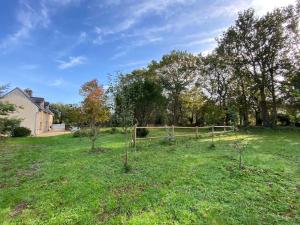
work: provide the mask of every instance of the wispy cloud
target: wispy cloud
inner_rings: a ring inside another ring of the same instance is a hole
[[[96,34],[96,38],[94,38],[93,42],[92,40],[93,44],[95,44],[99,45],[103,44],[103,39],[102,37],[103,33],[101,28],[97,26],[94,28],[94,33]]]
[[[71,57],[73,56],[69,57],[69,60],[65,61],[61,60],[57,60],[57,61],[59,64],[58,68],[61,69],[66,69],[74,67],[85,63],[87,59],[85,59],[87,58],[83,56]]]
[[[160,14],[168,12],[166,11],[171,11],[171,8],[176,5],[184,5],[195,2],[195,0],[163,0],[165,1],[157,0],[153,0],[149,1],[147,0],[143,0],[129,6],[128,5],[128,10],[123,10],[125,11],[124,15],[125,19],[123,17],[121,22],[112,28],[103,28],[102,30],[104,35],[113,34],[125,31],[131,28],[135,25],[139,23],[143,18],[145,16],[149,14]]]
[[[216,39],[214,38],[207,38],[203,39],[200,39],[196,40],[186,43],[182,43],[176,46],[181,47],[192,47],[205,44],[209,44],[216,43]]]
[[[49,1],[45,0],[37,1],[38,2],[27,0],[23,0],[19,2],[18,9],[16,15],[16,20],[18,24],[18,28],[17,30],[0,41],[0,48],[4,49],[9,48],[19,43],[25,39],[30,38],[32,32],[37,29],[42,28],[46,28],[50,25],[51,21],[51,13],[53,13],[62,6],[65,6],[71,3],[77,3],[82,0],[53,0]]]
[[[38,27],[42,27],[45,28],[49,25],[50,21],[48,10],[46,6],[43,1],[40,4],[38,8],[36,8],[32,7],[29,1],[24,0],[20,2],[19,11],[18,9],[17,16],[17,20],[19,24],[19,28],[17,31],[10,35],[0,42],[0,47],[2,48],[6,48],[16,44],[21,40],[29,37],[31,31]]]
[[[48,85],[51,86],[56,87],[61,86],[66,83],[65,82],[62,78],[57,78],[59,79],[56,79],[51,83]]]
[[[252,0],[250,4],[256,11],[258,15],[262,15],[269,11],[273,10],[274,8],[287,6],[287,5],[291,4],[295,4],[296,2],[296,0]]]
[[[124,68],[140,67],[145,67],[151,60],[149,59],[147,60],[140,60],[126,63],[117,65],[117,67]]]
[[[36,64],[24,64],[23,66],[22,64],[20,68],[24,70],[34,70],[38,68],[40,66]]]
[[[115,60],[121,57],[126,55],[127,54],[127,50],[124,50],[120,51],[114,54],[111,58],[111,60]]]
[[[77,44],[78,43],[79,44],[85,41],[86,41],[87,37],[87,33],[85,32],[81,32],[78,38]]]
[[[143,39],[141,39],[137,41],[133,41],[132,43],[129,43],[125,46],[118,46],[120,47],[116,48],[120,50],[111,57],[111,60],[115,60],[124,56],[130,51],[131,51],[136,48],[151,44],[162,41],[164,39],[161,37],[146,37]]]

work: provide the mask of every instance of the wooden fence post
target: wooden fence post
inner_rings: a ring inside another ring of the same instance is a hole
[[[135,123],[133,130],[133,147],[136,147],[136,134],[137,126]]]
[[[198,138],[198,126],[196,126],[196,138]]]
[[[212,127],[212,145],[214,145],[214,124]]]
[[[175,129],[173,124],[172,127],[172,138],[175,139]]]

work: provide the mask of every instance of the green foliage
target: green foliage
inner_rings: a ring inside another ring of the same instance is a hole
[[[191,86],[195,81],[196,76],[198,71],[197,68],[198,58],[192,54],[186,52],[180,51],[172,51],[170,54],[164,55],[159,63],[159,68],[157,68],[157,74],[167,96],[168,103],[167,106],[169,114],[169,122],[174,125],[179,124],[182,119],[182,116],[180,112],[183,103],[181,97],[184,91],[188,90],[189,86]]]
[[[17,127],[13,129],[12,133],[12,137],[25,137],[30,136],[31,132],[31,130],[25,127]]]
[[[291,125],[297,125],[299,121],[300,107],[299,100],[300,86],[299,80],[300,62],[299,39],[300,35],[299,24],[300,19],[299,8],[299,3],[285,8],[276,9],[259,17],[252,8],[239,13],[235,23],[224,32],[218,39],[218,45],[211,53],[205,56],[201,54],[197,56],[184,51],[173,51],[165,55],[158,61],[152,61],[146,69],[135,70],[128,74],[119,76],[114,88],[114,101],[116,125],[127,123],[129,128],[134,124],[143,125],[159,123],[160,124],[200,125],[207,124],[234,124],[246,127],[250,125],[269,127],[274,127],[278,124],[278,112],[287,113],[291,120]],[[124,111],[131,115],[124,117]]]
[[[79,130],[78,130],[73,133],[73,137],[90,137],[93,133],[93,131],[91,129],[87,128],[83,128]],[[99,131],[100,130],[96,131],[99,132]]]
[[[84,120],[89,126],[91,131],[89,136],[92,143],[91,150],[95,150],[95,142],[98,137],[99,130],[96,125],[107,122],[109,120],[109,116],[110,112],[106,104],[106,96],[103,88],[96,79],[94,79],[83,84],[80,89],[80,93],[84,98],[84,99],[81,105],[81,112],[82,110],[81,116]]]
[[[110,133],[113,134],[117,133],[118,131],[119,130],[115,127],[113,127],[110,129]]]
[[[7,136],[11,135],[12,132],[15,128],[20,126],[21,119],[20,121],[20,119],[12,118],[7,118],[3,117],[5,118],[0,118],[0,136],[3,135],[9,135]]]
[[[21,121],[21,119],[8,117],[10,114],[16,111],[16,106],[12,104],[2,101],[1,100],[2,97],[8,87],[8,85],[0,85],[0,137],[4,135],[10,135],[14,128],[19,126]]]
[[[139,125],[143,126],[154,120],[155,116],[164,108],[165,100],[162,94],[163,89],[151,76],[150,72],[146,70],[136,70],[129,74],[120,76],[117,85],[114,87],[115,91],[114,95],[115,99],[115,107],[117,117],[123,111],[127,108],[127,112],[131,111],[133,118]],[[120,118],[118,118],[118,122],[121,124],[125,122]]]
[[[202,111],[202,117],[206,124],[211,125],[219,124],[223,124],[224,120],[224,112],[221,108],[214,104],[214,102],[210,100],[208,100],[204,103],[201,113]]]
[[[82,119],[81,111],[80,106],[79,106],[75,104],[68,104],[56,103],[52,103],[54,104],[50,104],[49,108],[54,114],[54,123],[65,123],[68,127],[68,125],[72,125],[79,126],[83,122]]]
[[[140,128],[136,130],[136,133],[137,137],[141,137],[141,138],[145,137],[149,134],[149,130],[145,128]]]

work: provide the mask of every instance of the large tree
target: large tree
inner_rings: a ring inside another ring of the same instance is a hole
[[[170,123],[174,124],[178,124],[182,118],[182,114],[180,113],[180,109],[182,106],[181,98],[180,97],[183,92],[189,89],[194,85],[197,78],[198,73],[197,66],[198,58],[192,54],[186,52],[178,51],[172,51],[171,53],[162,57],[162,59],[157,67],[156,71],[159,77],[164,89],[166,95],[168,100],[168,107],[170,118]]]
[[[228,30],[223,36],[221,43],[224,47],[231,59],[236,72],[243,76],[243,81],[250,82],[253,87],[251,95],[255,95],[255,92],[259,92],[258,101],[262,119],[264,126],[276,125],[277,105],[278,101],[276,93],[277,93],[279,83],[277,77],[279,76],[285,76],[284,67],[286,63],[288,49],[285,48],[287,38],[285,35],[285,24],[287,20],[282,10],[277,9],[260,18],[256,17],[254,10],[250,9],[242,13],[240,13],[235,25]],[[270,114],[268,100],[270,99],[272,109]]]
[[[145,70],[136,70],[129,74],[128,74],[122,78],[123,90],[120,90],[124,98],[126,97],[130,98],[130,103],[131,101],[134,117],[136,121],[139,126],[145,126],[154,120],[155,116],[164,108],[165,100],[162,94],[162,87],[154,80],[153,80],[151,76],[148,76],[149,71],[144,69]],[[116,107],[120,107],[117,103]],[[118,103],[121,103],[120,100]]]

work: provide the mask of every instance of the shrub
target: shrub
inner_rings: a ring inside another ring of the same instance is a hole
[[[90,137],[91,133],[92,132],[88,129],[83,129],[81,130],[77,130],[77,131],[73,133],[73,137]]]
[[[277,116],[278,122],[283,126],[289,126],[291,124],[289,116],[285,114],[279,113]]]
[[[136,133],[137,137],[142,137],[140,138],[145,137],[148,135],[149,131],[148,129],[144,128],[141,128],[137,129]]]
[[[113,134],[117,133],[118,131],[119,130],[115,127],[110,127],[112,128],[106,128],[102,129],[102,133]]]
[[[116,127],[112,127],[110,131],[111,134],[113,134],[117,132],[118,131]]]
[[[13,137],[26,137],[30,135],[31,134],[31,130],[25,127],[17,127],[13,129],[12,134]]]

